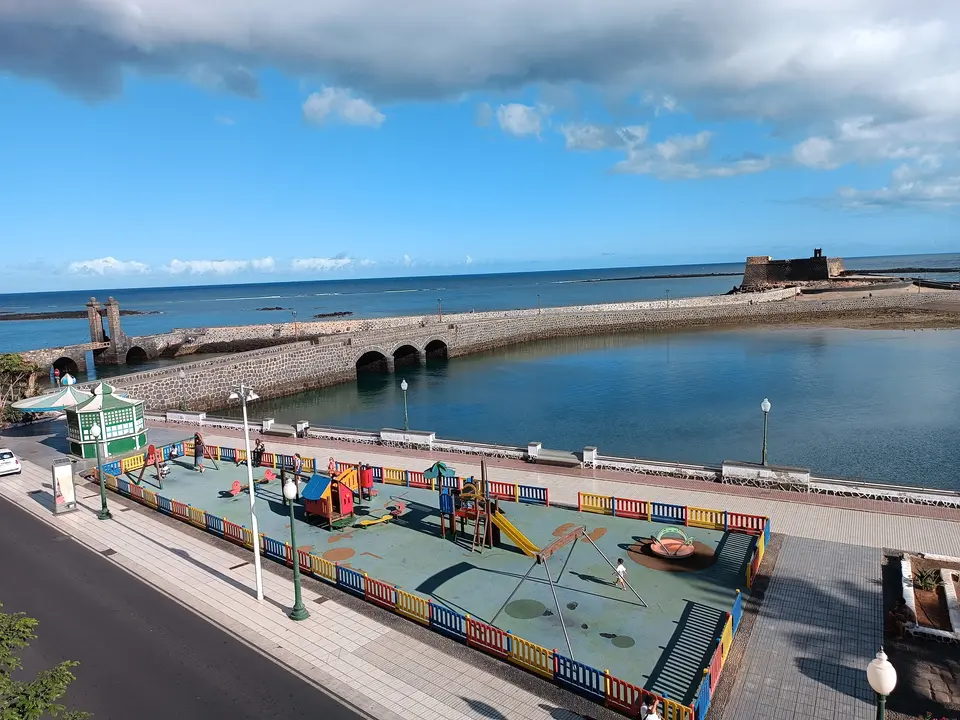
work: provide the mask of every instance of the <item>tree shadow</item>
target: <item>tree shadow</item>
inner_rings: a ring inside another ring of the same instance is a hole
[[[508,720],[507,716],[503,714],[495,708],[484,702],[461,696],[460,696],[470,707],[476,713],[483,717],[492,720]]]

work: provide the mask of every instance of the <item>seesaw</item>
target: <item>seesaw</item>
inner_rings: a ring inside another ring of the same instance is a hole
[[[385,514],[378,518],[372,518],[363,520],[357,523],[355,527],[364,528],[369,527],[383,523],[389,522],[398,517],[406,510],[405,504],[401,502],[397,502],[394,508],[389,513]]]

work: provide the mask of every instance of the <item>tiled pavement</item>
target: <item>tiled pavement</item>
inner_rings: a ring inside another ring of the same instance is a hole
[[[398,632],[329,598],[318,605],[319,594],[305,587],[304,600],[312,617],[296,624],[285,616],[293,596],[292,582],[271,572],[263,572],[265,601],[261,604],[254,599],[252,563],[246,562],[239,568],[236,556],[193,533],[165,523],[150,513],[120,510],[121,502],[111,495],[114,519],[103,523],[94,518],[99,505],[97,494],[82,486],[77,488],[82,510],[54,518],[50,512],[49,470],[25,461],[23,475],[4,478],[0,486],[1,495],[98,552],[113,550],[110,559],[203,616],[375,718],[427,719],[506,718],[576,720],[581,717],[549,700],[476,667],[450,657],[437,648]],[[401,674],[390,661],[402,657],[405,670]],[[437,676],[448,677],[449,682],[434,683]]]
[[[807,720],[870,720],[875,714],[873,695],[865,679],[865,669],[883,640],[882,586],[879,581],[881,554],[879,549],[788,536],[784,541],[761,610],[751,633],[743,662],[739,668],[730,701],[726,705],[722,716],[730,720],[750,719],[785,720],[800,718]]]

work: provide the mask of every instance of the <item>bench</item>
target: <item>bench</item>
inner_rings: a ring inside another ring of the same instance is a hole
[[[272,423],[269,428],[262,429],[262,434],[266,435],[282,437],[297,437],[297,432],[295,426],[277,423]]]
[[[528,453],[527,462],[549,465],[553,465],[567,467],[578,467],[582,465],[582,461],[575,453],[564,451],[548,450],[541,447],[534,453]]]

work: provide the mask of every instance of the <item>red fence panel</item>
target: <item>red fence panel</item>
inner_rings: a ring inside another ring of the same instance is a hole
[[[423,472],[415,471],[407,471],[408,485],[411,487],[433,489],[433,481],[424,477]]]
[[[242,526],[237,525],[225,519],[223,521],[223,534],[225,539],[230,540],[240,545],[244,545],[245,540]]]
[[[487,496],[493,498],[504,500],[517,500],[517,488],[516,484],[503,482],[491,481],[487,481]]]
[[[733,532],[739,532],[753,534],[759,534],[763,533],[766,518],[761,516],[757,516],[731,512],[727,512],[727,530]]]
[[[638,500],[623,498],[614,498],[615,502],[615,510],[614,515],[618,517],[622,517],[648,520],[650,511],[648,502],[644,500]]]
[[[175,500],[171,500],[171,504],[172,514],[177,517],[182,519],[189,520],[189,506],[181,502]]]
[[[467,622],[467,641],[469,645],[481,648],[492,654],[502,658],[508,658],[510,649],[510,639],[509,634],[495,627],[468,617]]]
[[[364,591],[365,599],[369,601],[392,610],[396,607],[396,588],[383,582],[364,576]]]

